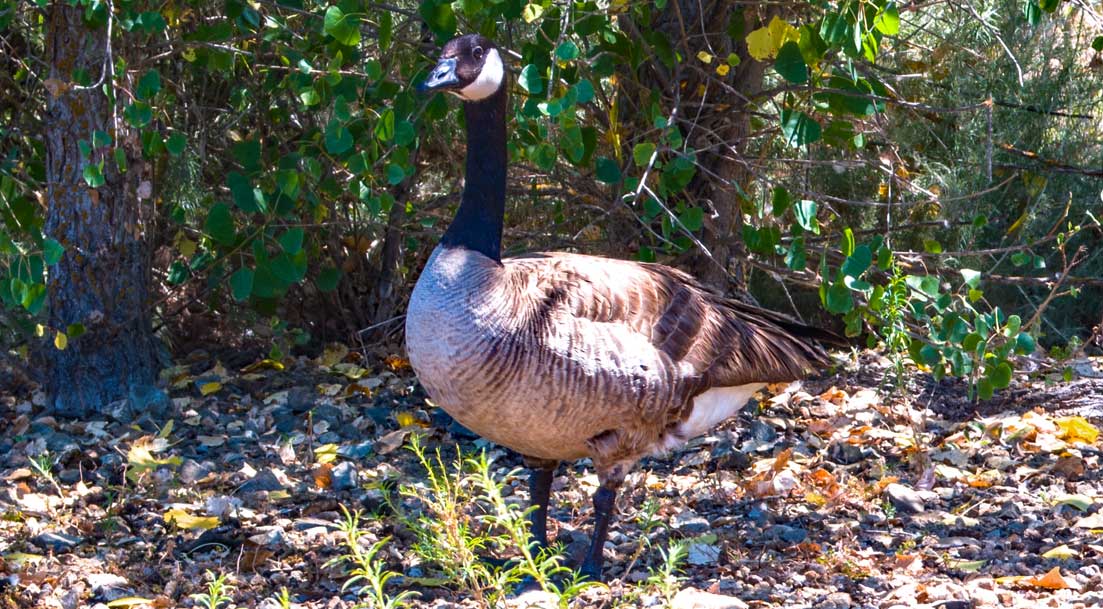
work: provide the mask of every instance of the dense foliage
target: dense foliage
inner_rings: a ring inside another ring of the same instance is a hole
[[[1097,320],[1102,267],[1096,216],[1100,204],[1103,20],[1086,5],[1056,0],[944,2],[904,5],[882,0],[780,4],[484,0],[367,2],[78,0],[91,31],[112,37],[102,71],[73,70],[68,79],[47,78],[48,3],[0,1],[0,216],[0,326],[7,350],[47,340],[60,350],[79,338],[87,319],[43,323],[51,264],[76,253],[43,231],[46,152],[39,138],[48,97],[80,86],[113,99],[112,129],[91,131],[80,141],[86,188],[102,186],[106,167],[124,173],[131,158],[150,167],[134,191],[152,220],[145,236],[159,293],[151,303],[169,340],[182,341],[183,330],[238,329],[269,339],[278,358],[293,341],[346,337],[367,327],[372,338],[396,332],[404,294],[458,199],[463,115],[446,97],[419,98],[410,85],[423,77],[441,43],[460,31],[481,31],[507,48],[513,71],[507,252],[563,247],[685,266],[722,290],[742,290],[748,285],[768,306],[813,314],[812,294],[847,333],[934,371],[970,378],[984,397],[1011,381],[1011,355],[1084,338]]]

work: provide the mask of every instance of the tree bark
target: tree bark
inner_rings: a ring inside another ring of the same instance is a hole
[[[50,270],[48,282],[48,327],[65,333],[71,324],[82,324],[87,332],[69,341],[65,349],[43,344],[39,352],[44,384],[52,410],[60,415],[82,417],[103,411],[110,403],[129,397],[143,406],[151,395],[158,365],[150,315],[150,263],[137,187],[141,166],[133,163],[125,174],[118,171],[110,148],[96,149],[90,159],[83,158],[77,143],[83,140],[90,142],[95,129],[111,134],[115,146],[126,147],[128,135],[114,129],[111,104],[100,86],[82,91],[69,82],[74,70],[82,68],[98,80],[108,48],[106,28],[89,29],[82,18],[83,8],[53,1],[49,10],[47,53],[53,85],[48,101],[45,134],[47,158],[46,172],[48,205],[45,233],[66,247],[62,261]],[[82,177],[86,164],[103,160],[104,185],[91,189]]]

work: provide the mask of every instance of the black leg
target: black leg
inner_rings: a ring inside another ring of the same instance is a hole
[[[531,471],[529,480],[530,502],[535,508],[530,514],[530,546],[532,551],[536,553],[548,547],[547,530],[547,515],[550,498],[551,485],[554,477],[555,467],[536,467]]]
[[[594,581],[602,581],[602,573],[603,551],[615,503],[616,493],[616,485],[606,482],[593,494],[594,515],[595,519],[591,546],[583,563],[580,570],[582,575]]]

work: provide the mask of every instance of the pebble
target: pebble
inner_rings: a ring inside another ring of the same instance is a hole
[[[767,529],[767,533],[793,545],[801,543],[807,539],[808,535],[807,531],[802,528],[778,524]]]
[[[719,560],[721,551],[718,546],[704,543],[694,543],[689,546],[687,560],[689,564],[700,566],[714,564]]]
[[[51,532],[47,532],[36,536],[30,540],[38,546],[56,553],[63,553],[68,552],[83,541],[82,538],[62,533]]]
[[[715,594],[692,587],[687,587],[676,594],[670,605],[672,609],[748,609],[748,604],[735,597]]]
[[[339,446],[336,452],[338,455],[348,459],[362,459],[367,457],[373,452],[373,443],[370,441],[364,441],[356,444],[346,445]]]
[[[357,487],[359,482],[359,475],[355,464],[349,461],[342,461],[335,466],[331,471],[332,482],[331,483],[331,488],[336,491],[353,489]]]
[[[708,520],[701,516],[691,509],[685,509],[672,517],[670,522],[672,527],[680,532],[688,534],[699,534],[708,531],[710,527]]]
[[[272,491],[281,490],[284,488],[273,472],[269,470],[265,470],[260,472],[252,478],[244,483],[238,490],[242,493],[252,493],[264,491]]]
[[[853,601],[849,594],[842,592],[831,592],[816,606],[822,609],[850,609],[853,605]]]
[[[905,513],[914,514],[925,512],[924,502],[919,493],[908,487],[898,483],[892,483],[885,487],[884,492],[894,507],[898,510]]]
[[[206,477],[212,472],[214,468],[213,464],[206,462],[201,463],[191,459],[186,459],[181,466],[178,474],[181,482],[186,485],[190,485]]]

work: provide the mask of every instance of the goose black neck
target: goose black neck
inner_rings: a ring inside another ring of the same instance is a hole
[[[496,261],[500,261],[501,240],[504,214],[507,162],[506,129],[507,88],[504,84],[497,92],[485,100],[464,103],[467,135],[467,150],[464,191],[456,216],[440,241],[444,247],[461,247],[479,252]]]

